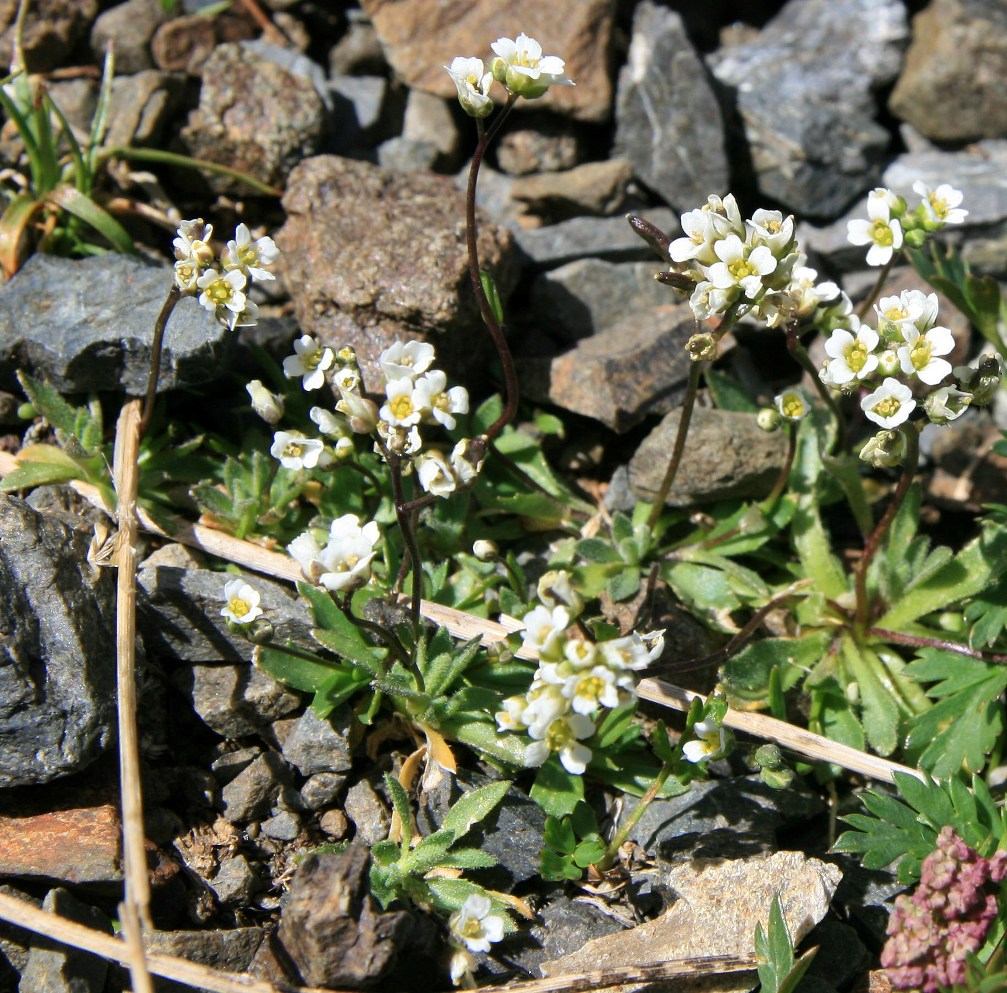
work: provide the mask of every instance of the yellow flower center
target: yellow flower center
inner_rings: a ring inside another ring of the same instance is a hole
[[[298,458],[302,456],[304,449],[304,445],[296,442],[288,442],[283,449],[283,457]]]
[[[402,395],[397,397],[390,402],[389,406],[395,418],[401,421],[413,414],[414,408],[411,396],[407,395]]]
[[[935,194],[931,194],[929,197],[930,204],[936,216],[941,219],[945,218],[949,210],[949,206],[946,199],[939,197]]]
[[[896,306],[894,306],[883,312],[883,316],[889,320],[895,322],[909,317],[909,313],[908,309]]]
[[[592,676],[579,681],[577,695],[594,700],[598,700],[605,689],[607,683],[600,677]]]
[[[209,285],[206,290],[207,297],[217,306],[225,305],[232,299],[233,293],[233,289],[230,283],[224,279],[218,279]]]
[[[869,354],[865,346],[860,341],[854,341],[845,351],[845,356],[847,364],[853,372],[858,373],[864,368]]]
[[[922,335],[914,344],[910,351],[910,359],[914,368],[918,371],[926,367],[931,360],[932,346]]]
[[[873,234],[872,238],[876,245],[886,247],[894,245],[894,235],[892,230],[888,223],[881,220],[876,220],[873,225]]]
[[[790,418],[799,418],[803,415],[805,407],[803,399],[797,394],[790,393],[784,395],[781,405],[783,416]]]
[[[746,260],[740,259],[728,264],[728,270],[737,282],[743,279],[756,273],[755,268]]]
[[[310,371],[314,371],[320,363],[322,356],[322,350],[316,348],[304,353],[300,357],[301,363],[305,370]]]
[[[232,597],[228,604],[228,608],[232,614],[238,617],[243,617],[252,609],[251,604],[247,601],[238,597]]]
[[[901,407],[901,401],[894,397],[886,397],[875,404],[872,408],[873,412],[884,418],[890,418],[896,416]]]
[[[576,739],[567,721],[563,718],[559,718],[552,723],[546,733],[545,739],[551,751],[556,751],[560,750]]]
[[[207,242],[197,239],[192,241],[192,257],[202,266],[207,266],[214,259],[213,250]]]

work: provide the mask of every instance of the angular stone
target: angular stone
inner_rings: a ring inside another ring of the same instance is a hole
[[[481,321],[471,289],[464,235],[464,196],[447,176],[399,174],[367,163],[331,156],[320,156],[301,163],[292,174],[283,202],[289,218],[276,237],[281,250],[294,252],[299,262],[286,275],[302,329],[338,349],[350,343],[358,352],[367,382],[376,386],[381,381],[376,357],[396,338],[427,338],[439,349],[439,364],[477,362],[486,334],[473,335]],[[480,264],[492,272],[505,301],[516,280],[517,267],[510,234],[483,221],[479,229]]]
[[[842,874],[835,865],[806,857],[803,853],[786,851],[743,860],[699,859],[675,868],[668,874],[667,882],[679,898],[662,916],[619,934],[596,938],[568,956],[543,963],[540,970],[547,977],[627,965],[640,965],[698,956],[723,955],[753,956],[755,921],[766,927],[772,900],[777,893],[794,943],[799,943],[826,912]],[[749,991],[752,987],[751,974],[741,973],[723,977],[716,987],[719,991]],[[683,979],[675,983],[676,990],[693,993],[710,988],[706,979]]]
[[[565,73],[577,86],[555,86],[529,106],[561,112],[578,120],[604,122],[610,117],[613,87],[608,68],[615,11],[610,0],[577,0],[544,4],[531,0],[513,0],[503,7],[494,0],[476,0],[463,4],[446,4],[438,0],[363,0],[362,7],[371,19],[383,45],[384,52],[396,73],[407,85],[456,100],[456,88],[441,66],[451,58],[430,59],[430,52],[469,53],[488,60],[490,43],[500,37],[514,38],[522,25],[535,25],[527,28],[542,45],[544,55],[557,55],[565,60]],[[504,98],[502,86],[494,85],[492,95],[500,103]]]
[[[609,215],[619,210],[625,202],[627,188],[633,177],[633,166],[627,159],[618,159],[588,163],[563,172],[548,172],[515,178],[511,190],[511,197],[529,212],[555,221],[586,214],[597,215]]]
[[[754,41],[723,49],[709,58],[718,81],[731,88],[760,191],[808,218],[830,218],[843,210],[856,197],[875,185],[890,137],[876,119],[875,92],[896,77],[908,31],[905,7],[901,0],[791,0],[763,27]]]
[[[292,732],[283,743],[283,756],[305,776],[311,776],[317,773],[345,772],[353,766],[349,743],[350,723],[354,719],[349,707],[341,707],[325,718],[320,718],[310,706],[299,719]]]
[[[620,72],[617,92],[615,150],[632,162],[636,175],[666,201],[683,212],[705,203],[709,194],[727,194],[730,174],[726,153],[724,127],[720,107],[704,66],[688,38],[680,15],[647,0],[636,7],[627,61]]]
[[[432,144],[436,152],[435,164],[437,171],[450,171],[458,166],[462,137],[450,104],[444,99],[414,88],[408,94],[402,126],[402,139]]]
[[[370,147],[393,132],[390,123],[391,112],[388,81],[382,76],[340,76],[328,82],[327,93],[333,107],[332,130],[334,134],[334,151],[344,155]]]
[[[115,664],[114,615],[115,579],[108,569],[92,579],[86,559],[90,536],[39,514],[18,499],[4,495],[0,497],[0,601],[6,605],[0,633],[0,787],[41,783],[83,769],[113,742],[115,734]]]
[[[212,18],[196,15],[184,15],[172,18],[163,24],[156,30],[151,43],[151,56],[156,67],[166,72],[183,72],[198,77],[217,44],[216,32]]]
[[[787,442],[782,432],[768,433],[758,428],[755,415],[697,407],[693,413],[681,463],[666,502],[667,506],[682,506],[728,499],[760,498],[768,494],[784,463]],[[634,491],[644,499],[653,500],[664,476],[675,439],[681,412],[676,410],[669,413],[640,446],[629,463],[630,482]]]
[[[309,80],[262,58],[238,44],[217,45],[203,69],[203,80],[198,108],[190,114],[188,123],[182,130],[182,136],[193,156],[226,165],[269,185],[283,187],[293,166],[316,151],[324,131],[324,107],[320,97]],[[222,176],[212,176],[207,181],[218,192],[247,192],[247,187],[238,180]]]
[[[223,860],[216,874],[208,883],[220,903],[226,906],[242,907],[247,905],[260,884],[257,874],[244,855],[238,854]]]
[[[219,930],[173,931],[144,931],[144,945],[148,951],[177,956],[218,969],[233,972],[243,972],[247,970],[264,936],[264,929],[257,927],[239,927]]]
[[[589,258],[572,262],[542,275],[533,283],[531,291],[531,312],[549,316],[544,325],[540,320],[537,325],[558,341],[570,342],[611,326],[629,314],[640,313],[675,302],[677,298],[674,291],[653,278],[661,267],[659,261],[617,264]]]
[[[300,832],[300,818],[290,811],[282,810],[278,813],[260,823],[261,831],[267,837],[282,841],[294,841]]]
[[[150,43],[156,30],[168,17],[165,7],[159,0],[125,0],[125,2],[111,8],[99,15],[91,30],[90,41],[91,49],[96,61],[100,63],[104,59],[108,43],[114,41],[114,51],[116,79],[151,68],[153,64],[150,52]]]
[[[110,145],[143,146],[160,146],[165,129],[181,105],[183,97],[182,81],[176,76],[149,69],[130,76],[115,77],[112,86],[106,142]]]
[[[86,40],[88,32],[99,11],[99,0],[38,0],[31,4],[25,19],[21,40],[25,61],[33,73],[44,73],[66,64],[67,58],[78,44]],[[14,22],[18,4],[9,0],[0,9],[0,63],[7,67],[11,64],[15,31]]]
[[[889,100],[891,113],[913,125],[921,134],[935,141],[957,142],[988,138],[1007,138],[1007,89],[1002,82],[1007,75],[1007,9],[1001,0],[933,0],[912,19],[912,42],[907,52],[904,67]],[[949,176],[947,180],[956,186],[956,176]]]
[[[687,304],[670,304],[632,315],[578,342],[574,348],[552,359],[531,360],[521,366],[523,391],[532,399],[548,402],[599,421],[620,434],[641,422],[647,415],[667,413],[682,402],[691,362],[683,347],[697,327],[691,309]]]
[[[527,113],[517,124],[505,129],[495,142],[496,158],[500,169],[509,175],[518,176],[544,172],[555,172],[573,169],[581,161],[583,141],[575,124],[566,119],[545,113],[535,114]]]
[[[362,779],[348,789],[343,803],[344,811],[356,828],[356,837],[370,847],[387,838],[391,820],[385,803],[368,780]]]
[[[291,778],[290,769],[276,752],[266,752],[256,759],[220,791],[224,815],[231,822],[237,824],[261,818],[268,812],[281,789]]]
[[[15,368],[46,380],[63,393],[118,389],[137,396],[145,393],[150,363],[150,345],[154,324],[171,286],[172,270],[165,266],[153,266],[135,257],[113,253],[77,260],[39,254],[32,256],[0,293],[0,387],[13,388]],[[226,332],[194,297],[182,297],[167,323],[158,386],[160,390],[203,383],[218,375],[225,368]]]
[[[300,792],[302,803],[305,809],[313,811],[319,810],[335,802],[345,785],[347,777],[331,773],[316,773],[308,779],[301,788]]]

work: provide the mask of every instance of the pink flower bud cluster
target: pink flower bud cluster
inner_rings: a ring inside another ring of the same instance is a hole
[[[942,988],[966,981],[966,955],[981,950],[997,910],[996,898],[988,884],[1001,882],[1007,875],[1007,852],[999,851],[990,859],[983,858],[958,837],[950,826],[945,826],[937,837],[937,849],[922,862],[920,884],[912,896],[898,896],[887,929],[888,939],[882,952],[881,961],[895,989],[936,993]]]

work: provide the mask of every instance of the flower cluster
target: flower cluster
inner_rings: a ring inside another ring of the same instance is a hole
[[[372,521],[361,526],[357,515],[346,514],[332,522],[324,546],[320,543],[318,535],[313,531],[305,531],[287,546],[287,551],[299,564],[305,578],[311,583],[333,591],[349,592],[367,583],[371,574],[371,564],[380,535],[378,524]]]
[[[817,272],[806,265],[807,259],[797,248],[793,217],[774,210],[758,209],[749,220],[743,220],[734,196],[709,196],[708,203],[681,216],[684,236],[671,241],[668,249],[676,281],[692,287],[690,302],[697,321],[731,313],[735,318],[749,313],[770,327],[779,327],[812,313],[820,304],[839,296],[839,288],[833,283],[816,284]]]
[[[964,194],[943,183],[933,191],[921,181],[913,183],[913,189],[921,198],[921,202],[913,212],[909,212],[906,200],[887,188],[875,188],[868,196],[867,208],[868,218],[851,220],[847,223],[848,239],[855,246],[870,246],[866,258],[868,265],[876,266],[888,265],[904,245],[919,248],[929,233],[939,230],[947,224],[961,224],[969,212],[960,207]]]
[[[257,307],[246,295],[247,283],[257,280],[270,280],[274,277],[267,267],[274,263],[280,254],[272,238],[262,237],[253,241],[248,227],[242,222],[237,225],[234,239],[228,242],[218,260],[210,244],[213,227],[198,218],[181,222],[173,243],[175,257],[174,284],[183,295],[197,295],[200,304],[215,315],[216,319],[230,330],[238,327],[255,325],[257,317]]]
[[[990,859],[982,858],[958,837],[950,826],[945,826],[937,837],[937,849],[922,862],[920,884],[912,896],[898,896],[887,929],[888,939],[881,954],[881,962],[896,990],[909,990],[932,993],[966,980],[966,956],[981,949],[997,911],[996,897],[988,889],[988,883],[1000,883],[1007,875],[1007,852],[999,851]]]
[[[472,892],[465,900],[461,907],[449,920],[451,954],[450,967],[451,980],[457,985],[471,979],[471,973],[475,966],[475,953],[489,952],[490,945],[499,941],[504,937],[505,923],[502,915],[493,913],[492,902],[487,895]]]
[[[489,93],[493,80],[497,81],[514,97],[536,99],[543,96],[552,85],[575,85],[564,75],[565,61],[557,56],[543,56],[541,44],[522,33],[516,39],[500,38],[490,46],[495,55],[486,71],[480,58],[455,57],[450,65],[445,67],[456,86],[459,102],[468,115],[478,118],[486,117],[491,113],[493,106]]]
[[[846,327],[837,327],[824,344],[827,359],[819,375],[824,384],[846,394],[868,388],[872,391],[862,396],[860,404],[866,418],[883,429],[862,449],[861,458],[877,466],[900,464],[903,444],[896,429],[907,422],[918,406],[932,423],[946,424],[960,416],[972,404],[988,403],[993,391],[966,388],[977,379],[976,371],[966,367],[955,370],[945,357],[953,351],[955,343],[951,330],[938,325],[938,305],[936,293],[926,294],[918,290],[905,290],[897,296],[884,297],[875,305],[876,327],[864,324],[852,313],[846,316]],[[997,369],[990,374],[999,382],[999,363],[994,360]]]
[[[540,584],[540,598],[544,601],[524,616],[523,646],[537,653],[540,664],[527,694],[508,698],[495,717],[501,730],[526,732],[532,740],[526,750],[524,760],[527,767],[541,766],[554,751],[569,774],[581,775],[593,755],[583,741],[595,733],[598,712],[624,705],[635,699],[636,675],[659,657],[663,649],[663,632],[622,637],[596,643],[583,638],[580,631],[571,625],[582,604],[570,588],[565,572],[549,573]]]

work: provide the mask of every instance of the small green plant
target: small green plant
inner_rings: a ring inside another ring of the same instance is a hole
[[[580,880],[588,867],[601,861],[606,853],[607,845],[602,837],[593,810],[584,800],[578,800],[570,814],[562,817],[550,815],[546,817],[544,833],[544,845],[540,859],[542,878],[555,881],[569,879]]]
[[[756,923],[754,942],[761,993],[792,993],[817,955],[818,948],[810,949],[795,960],[793,943],[777,893],[772,900],[767,930],[763,928],[761,921]]]

